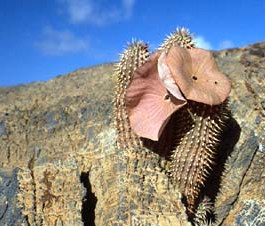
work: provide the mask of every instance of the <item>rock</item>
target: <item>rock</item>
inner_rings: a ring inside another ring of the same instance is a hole
[[[113,63],[90,68],[81,69],[63,76],[58,77],[46,82],[0,89],[0,225],[189,225],[178,189],[171,184],[166,171],[168,160],[149,150],[119,150],[115,144],[115,133],[112,123],[111,106],[114,85],[112,79]],[[214,53],[219,67],[232,81],[232,89],[229,100],[232,117],[226,130],[223,135],[217,164],[205,187],[205,193],[214,201],[217,225],[264,225],[265,193],[265,141],[264,137],[265,123],[265,110],[264,106],[265,96],[264,76],[265,72],[265,42],[241,48],[224,50]]]
[[[264,110],[261,103],[265,96],[263,81],[263,77],[265,72],[264,61],[264,57],[259,54],[253,55],[252,49],[261,49],[258,51],[265,51],[265,43],[258,43],[241,49],[235,49],[227,52],[229,57],[238,60],[235,62],[231,61],[231,63],[225,60],[226,57],[217,57],[217,61],[221,66],[222,71],[228,75],[232,81],[232,92],[230,96],[230,107],[233,117],[236,121],[239,127],[237,132],[239,137],[225,164],[225,170],[220,185],[220,191],[215,203],[219,222],[223,223],[220,225],[238,225],[239,219],[242,219],[245,212],[241,211],[247,200],[256,200],[256,202],[261,202],[260,208],[264,208],[265,190],[264,178],[265,174],[264,166],[265,160],[265,155],[261,151],[265,141],[263,135],[265,126],[264,119]],[[261,217],[258,221],[265,225],[265,219]]]
[[[16,168],[12,170],[8,170],[0,169],[0,219],[1,225],[5,226],[14,225],[22,225],[23,222],[25,226],[29,224],[26,223],[26,217],[22,214],[21,209],[22,208],[17,207],[17,203],[18,203],[17,197],[19,190],[18,179],[17,177],[18,169]]]
[[[253,200],[247,200],[242,203],[242,207],[240,211],[235,220],[235,225],[237,226],[248,225],[252,224],[251,225],[261,226],[264,225],[265,210],[264,205],[264,201],[261,205],[257,202]]]

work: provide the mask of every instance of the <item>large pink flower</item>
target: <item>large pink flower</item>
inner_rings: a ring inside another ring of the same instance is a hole
[[[210,52],[200,49],[186,49],[176,46],[171,48],[167,54],[163,51],[158,51],[152,55],[146,63],[135,71],[132,81],[127,91],[126,98],[126,102],[130,123],[133,130],[137,135],[154,140],[158,140],[167,122],[172,114],[187,103],[187,99],[211,105],[221,104],[226,99],[230,91],[230,81],[218,70],[213,57]]]
[[[230,92],[231,87],[230,82],[227,77],[222,74],[218,69],[213,56],[209,51],[197,48],[190,49],[186,49],[176,46],[169,50],[166,60],[168,67],[171,72],[176,83],[180,88],[186,99],[192,100],[210,105],[217,105],[222,103],[228,96]]]
[[[160,52],[156,52],[155,54],[151,56],[147,62],[136,70],[133,76],[133,79],[127,91],[126,100],[126,104],[129,116],[131,126],[134,132],[139,136],[148,138],[154,140],[158,140],[161,133],[172,113],[181,107],[187,102],[182,96],[182,99],[178,99],[171,94],[166,88],[163,82],[159,77],[158,70],[158,59],[160,55]],[[175,84],[175,88],[178,89],[178,88]],[[181,97],[181,93],[179,92],[179,93]],[[174,84],[171,85],[174,87]]]

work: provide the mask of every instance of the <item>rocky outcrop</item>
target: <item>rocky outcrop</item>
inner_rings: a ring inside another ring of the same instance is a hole
[[[125,150],[116,148],[115,139],[116,135],[112,122],[111,105],[114,89],[112,77],[113,64],[109,64],[79,70],[43,83],[34,83],[27,85],[0,89],[0,225],[189,225],[178,189],[171,184],[166,171],[168,162],[164,157],[149,150]],[[258,43],[243,48],[223,50],[214,53],[220,70],[232,80],[232,90],[229,100],[229,106],[232,116],[223,135],[218,157],[218,161],[211,176],[206,185],[205,194],[214,201],[217,225],[265,225],[265,121],[265,90],[264,86],[265,64],[265,43]]]
[[[65,77],[59,77],[45,83],[36,83],[19,87],[1,88],[0,93],[1,102],[0,107],[0,146],[1,154],[0,205],[0,225],[82,225],[86,215],[83,207],[86,194],[86,188],[84,177],[76,156],[86,145],[93,144],[93,137],[108,128],[110,123],[111,99],[111,76],[112,64],[88,69],[82,69],[69,74]]]
[[[230,135],[227,138],[227,143],[232,143],[234,138],[234,147],[229,154],[225,164],[225,170],[220,185],[220,192],[217,198],[216,203],[217,213],[219,217],[219,221],[224,225],[263,225],[265,221],[264,215],[265,187],[264,179],[265,175],[265,141],[264,137],[265,123],[265,110],[264,105],[265,95],[264,82],[265,68],[264,64],[265,60],[265,43],[258,43],[245,48],[229,50],[225,50],[218,53],[217,60],[221,68],[229,77],[232,81],[232,91],[230,99],[230,107],[235,125],[230,131]]]

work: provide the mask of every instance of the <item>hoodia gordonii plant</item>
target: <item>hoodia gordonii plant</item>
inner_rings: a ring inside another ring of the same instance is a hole
[[[116,66],[116,94],[114,100],[114,111],[117,134],[117,143],[120,148],[140,148],[144,146],[153,150],[165,156],[170,155],[170,175],[173,182],[179,186],[189,217],[193,218],[200,201],[200,197],[204,184],[215,158],[221,133],[229,116],[227,108],[227,100],[230,90],[230,81],[218,69],[211,52],[195,47],[192,37],[186,29],[178,29],[175,33],[169,35],[159,49],[150,55],[147,44],[140,42],[132,42],[121,56],[120,62]]]

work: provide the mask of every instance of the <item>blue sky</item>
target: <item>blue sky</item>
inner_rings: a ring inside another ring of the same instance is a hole
[[[188,27],[196,37],[197,44],[201,47],[209,49],[218,49],[244,46],[248,44],[265,40],[265,0],[249,0],[195,1],[191,0],[187,1],[166,0],[162,1],[132,0],[44,0],[0,0],[0,24],[1,28],[0,43],[0,86],[8,86],[28,83],[35,81],[44,81],[79,68],[110,62],[117,61],[119,56],[126,43],[134,38],[143,40],[149,43],[151,50],[157,48],[167,35],[177,27]]]

